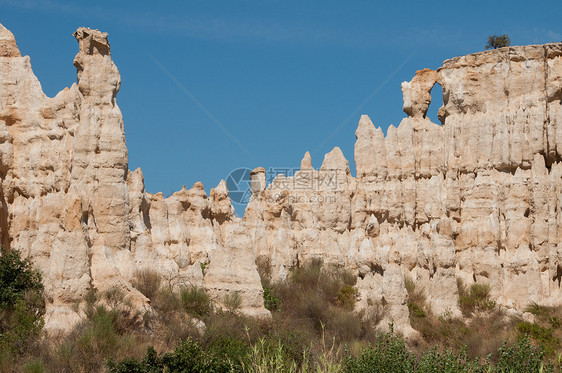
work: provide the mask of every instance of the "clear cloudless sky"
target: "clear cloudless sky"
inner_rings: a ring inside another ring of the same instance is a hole
[[[356,127],[361,114],[368,114],[374,123],[385,131],[390,124],[398,125],[403,117],[400,83],[411,79],[418,69],[439,67],[445,59],[483,50],[488,35],[508,33],[514,45],[560,42],[562,38],[562,1],[416,1],[252,0],[124,1],[0,0],[0,22],[14,33],[22,54],[30,56],[33,69],[49,97],[76,81],[76,71],[72,64],[78,46],[71,34],[81,25],[109,32],[113,60],[121,72],[122,86],[117,98],[124,118],[130,170],[142,167],[147,191],[169,195],[183,186],[189,187],[201,180],[207,192],[238,167],[298,167],[305,151],[310,150],[314,167],[320,167],[325,153],[338,145],[349,160],[354,174],[353,151]],[[434,89],[434,101],[430,108],[430,118],[434,118],[443,98],[439,89]],[[178,83],[201,104],[195,103]],[[240,216],[244,209],[238,206],[237,212]]]

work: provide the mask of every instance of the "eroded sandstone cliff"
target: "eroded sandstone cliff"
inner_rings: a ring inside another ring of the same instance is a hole
[[[339,147],[327,154],[319,171],[312,168],[308,152],[303,159],[300,171],[288,178],[279,175],[266,189],[266,170],[260,167],[252,172],[252,197],[243,220],[235,216],[224,180],[207,195],[200,182],[169,197],[145,192],[142,170],[129,171],[122,116],[115,99],[120,86],[120,76],[112,60],[107,34],[82,27],[74,34],[80,45],[75,61],[78,82],[52,98],[46,97],[31,69],[29,57],[21,57],[13,35],[0,24],[0,228],[2,244],[28,254],[43,272],[48,300],[47,329],[67,329],[82,316],[73,306],[91,288],[103,290],[119,286],[138,307],[150,307],[147,299],[130,284],[135,269],[156,268],[172,284],[193,284],[205,287],[219,305],[227,293],[238,292],[242,297],[242,313],[267,318],[257,264],[267,264],[273,279],[284,279],[291,267],[319,257],[327,264],[343,266],[357,273],[360,296],[357,309],[384,308],[383,328],[390,319],[406,336],[416,334],[409,326],[405,277],[411,277],[427,294],[433,312],[459,315],[456,279],[490,284],[494,300],[503,306],[520,311],[531,301],[543,304],[562,304],[562,211],[562,43],[506,48],[446,60],[438,71],[423,70],[403,86],[405,118],[398,127],[390,127],[386,135],[363,115],[356,132],[355,159],[358,175],[354,178]],[[442,125],[432,123],[426,116],[433,86],[437,83],[443,87],[444,105],[438,112]]]

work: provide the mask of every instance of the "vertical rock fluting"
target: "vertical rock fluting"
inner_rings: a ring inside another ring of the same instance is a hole
[[[147,307],[147,299],[130,285],[135,270],[148,268],[160,271],[169,283],[178,286],[191,284],[206,287],[219,304],[230,291],[242,294],[242,312],[260,317],[267,317],[269,313],[263,308],[262,290],[248,234],[241,228],[240,219],[235,217],[224,180],[208,196],[199,182],[190,190],[184,189],[165,199],[161,193],[154,195],[145,192],[141,169],[129,173],[123,119],[115,100],[121,84],[119,72],[112,60],[107,33],[81,27],[73,34],[80,45],[74,61],[77,72],[77,84],[65,89],[53,98],[46,97],[31,69],[29,57],[21,57],[12,34],[2,26],[0,30],[0,87],[0,166],[1,186],[0,229],[3,245],[20,250],[33,259],[43,272],[47,298],[46,328],[50,330],[67,329],[83,316],[72,307],[91,289],[102,291],[115,287],[125,292],[131,301],[139,307]]]
[[[45,96],[26,56],[21,57],[13,35],[0,25],[0,229],[2,245],[22,250],[43,270],[48,301],[47,329],[67,329],[83,316],[72,307],[91,287],[100,290],[120,287],[138,307],[150,307],[148,300],[130,285],[135,269],[157,269],[172,286],[193,285],[204,286],[219,306],[230,292],[242,295],[241,313],[267,318],[257,264],[267,262],[273,279],[285,279],[291,267],[319,258],[326,264],[345,267],[357,274],[360,297],[356,309],[384,313],[381,329],[393,321],[396,329],[411,337],[417,333],[409,326],[405,281],[408,277],[427,293],[433,312],[459,315],[457,277],[469,284],[475,281],[491,285],[493,298],[502,306],[521,310],[530,302],[550,305],[561,304],[562,211],[562,44],[503,48],[447,60],[439,70],[420,70],[410,82],[402,83],[405,117],[398,127],[390,126],[386,135],[363,115],[356,132],[355,161],[358,176],[353,177],[342,151],[337,147],[327,154],[319,170],[314,169],[308,151],[294,177],[279,176],[266,188],[266,170],[260,167],[250,172],[251,199],[243,220],[235,216],[224,180],[207,195],[201,182],[166,197],[145,192],[142,170],[128,171],[127,154],[122,116],[116,102],[121,79],[112,59],[107,34],[82,27],[74,33],[80,48],[74,62],[78,76],[77,83],[51,98]],[[442,126],[433,123],[426,117],[433,87],[438,83],[442,86],[444,102],[438,113]]]
[[[501,305],[521,310],[530,302],[553,305],[562,303],[560,284],[561,183],[560,131],[562,127],[561,104],[562,44],[506,48],[450,59],[438,71],[420,70],[411,82],[402,83],[405,117],[398,127],[390,126],[385,137],[381,129],[375,127],[367,116],[361,117],[356,133],[355,158],[357,178],[341,185],[335,202],[321,205],[292,203],[305,192],[309,201],[328,198],[327,192],[314,186],[304,192],[291,180],[283,182],[289,187],[275,191],[286,196],[282,206],[266,198],[276,187],[275,182],[248,206],[249,218],[266,220],[257,235],[275,239],[255,241],[261,254],[270,257],[280,277],[297,259],[320,255],[326,262],[344,266],[358,272],[361,297],[358,307],[386,304],[386,311],[404,333],[410,334],[405,297],[394,287],[404,287],[396,272],[397,265],[403,277],[410,276],[426,293],[433,312],[459,315],[457,277],[469,285],[475,281],[491,285],[493,298]],[[431,122],[426,116],[431,100],[431,90],[437,82],[443,88],[444,104],[439,111],[441,126]],[[292,240],[284,239],[288,231]],[[327,212],[333,219],[324,219]],[[347,222],[345,229],[339,222]]]
[[[46,97],[31,70],[29,56],[21,57],[8,31],[2,27],[0,40],[2,53],[2,86],[0,130],[4,135],[2,139],[2,240],[4,245],[21,250],[32,257],[43,271],[48,298],[47,325],[54,328],[66,328],[81,316],[70,309],[69,304],[81,299],[92,286],[101,290],[115,286],[122,287],[131,293],[132,300],[142,304],[145,300],[142,295],[130,287],[128,279],[123,278],[118,268],[122,253],[130,249],[129,214],[129,200],[127,184],[127,152],[122,117],[115,100],[120,84],[120,77],[117,69],[111,60],[107,34],[84,28],[78,29],[74,35],[79,43],[79,51],[74,61],[79,81],[53,98]]]

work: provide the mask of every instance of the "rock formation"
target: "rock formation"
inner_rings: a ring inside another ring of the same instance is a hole
[[[409,324],[405,280],[408,276],[429,295],[428,300],[434,313],[459,315],[457,280],[490,284],[493,297],[501,306],[520,311],[530,302],[551,305],[562,305],[562,106],[562,43],[505,48],[449,59],[437,71],[423,69],[402,86],[405,117],[398,127],[390,126],[386,135],[363,115],[356,132],[355,159],[357,174],[354,178],[339,147],[327,154],[319,170],[312,169],[310,154],[305,153],[300,170],[290,177],[279,176],[266,188],[266,170],[260,167],[250,172],[252,197],[243,219],[235,216],[224,180],[207,195],[200,182],[166,197],[145,192],[142,170],[129,171],[122,115],[115,101],[121,78],[113,62],[106,33],[81,27],[74,33],[80,48],[75,60],[78,82],[52,98],[46,97],[31,69],[29,57],[21,57],[13,35],[0,24],[0,230],[2,244],[30,256],[43,273],[48,301],[46,325],[49,330],[66,329],[82,317],[72,306],[91,288],[104,290],[119,286],[138,307],[150,307],[148,300],[130,284],[135,269],[156,268],[172,285],[193,284],[205,287],[219,306],[229,292],[238,292],[242,298],[241,313],[267,318],[257,264],[268,262],[273,279],[285,279],[291,267],[319,257],[327,265],[344,266],[358,275],[359,309],[383,308],[385,318],[378,326],[384,328],[391,319],[406,336],[416,334]],[[444,105],[439,111],[440,125],[432,123],[426,116],[435,83],[443,88]]]
[[[280,277],[287,273],[287,268],[311,257],[322,257],[325,261],[357,270],[363,307],[373,304],[387,303],[392,318],[407,326],[408,314],[402,276],[408,276],[426,290],[433,312],[458,315],[457,277],[469,284],[476,282],[490,284],[493,297],[500,305],[521,310],[530,302],[552,305],[561,304],[562,246],[561,184],[562,180],[562,117],[560,113],[562,94],[562,44],[505,48],[451,59],[436,71],[426,69],[418,72],[411,82],[403,82],[404,112],[408,115],[397,128],[390,126],[386,138],[367,116],[362,116],[356,133],[355,158],[357,178],[351,178],[338,148],[327,155],[320,170],[311,173],[316,185],[307,190],[304,198],[290,198],[302,192],[293,180],[284,183],[289,188],[278,188],[274,182],[248,206],[245,219],[261,232],[255,236],[268,237],[270,241],[257,243],[257,254],[269,258]],[[431,100],[430,91],[437,82],[443,89],[444,105],[439,111],[441,127],[425,117]],[[322,169],[338,170],[337,192],[329,204],[314,201],[328,201],[335,191],[325,191],[321,185]],[[307,154],[302,164],[311,164]]]

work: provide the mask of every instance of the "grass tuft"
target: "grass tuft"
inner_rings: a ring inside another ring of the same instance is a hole
[[[137,270],[134,272],[132,284],[136,289],[140,291],[143,295],[152,300],[154,299],[160,289],[162,282],[162,276],[157,272],[153,270],[149,269],[143,269],[141,270]]]

